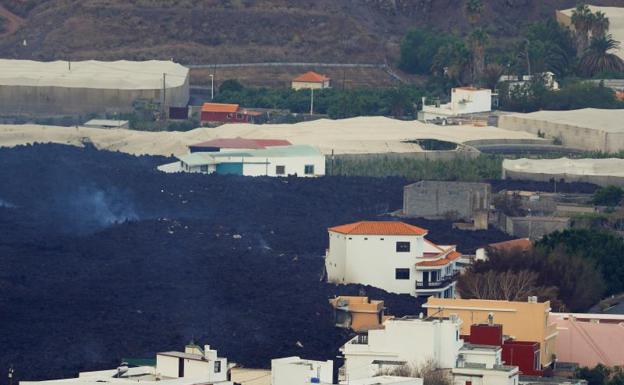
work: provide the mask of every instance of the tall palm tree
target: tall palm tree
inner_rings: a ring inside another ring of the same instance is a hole
[[[580,57],[587,48],[589,44],[589,33],[592,28],[593,21],[595,17],[587,5],[580,2],[572,12],[571,21],[574,27],[577,44],[577,55]]]
[[[480,28],[475,28],[469,36],[469,41],[472,52],[473,76],[473,82],[480,82],[483,76],[485,67],[485,49],[488,39],[488,34],[484,29]]]
[[[478,22],[481,16],[483,9],[483,5],[482,0],[468,0],[465,5],[465,9],[467,13],[469,22],[473,24]]]
[[[610,51],[619,49],[620,43],[613,39],[611,35],[604,36],[592,38],[591,44],[582,57],[579,63],[579,71],[582,75],[590,77],[601,72],[624,72],[624,61],[618,56],[610,52]]]
[[[591,33],[593,38],[601,37],[605,36],[609,28],[610,24],[609,20],[603,12],[599,11],[594,14],[591,26]]]

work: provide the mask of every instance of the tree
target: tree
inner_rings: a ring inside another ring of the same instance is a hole
[[[591,26],[591,31],[592,37],[596,38],[600,37],[604,37],[609,29],[610,24],[609,20],[603,12],[599,11],[594,14]]]
[[[468,0],[466,3],[465,8],[469,22],[474,24],[480,20],[483,10],[484,6],[483,5],[482,0]]]
[[[481,81],[484,73],[485,65],[485,48],[488,41],[488,34],[484,29],[480,28],[475,28],[471,33],[469,37],[469,41],[472,52],[472,58],[473,80],[474,83],[477,83]]]
[[[594,204],[613,207],[619,205],[622,200],[624,196],[624,190],[617,186],[610,185],[610,186],[603,187],[596,190],[593,196],[592,200]]]
[[[588,383],[588,385],[606,385],[611,372],[610,368],[607,367],[601,364],[597,364],[594,368],[583,367],[578,369],[575,374],[577,378],[585,379]]]
[[[450,79],[453,86],[465,84],[470,76],[470,71],[471,53],[462,40],[456,40],[450,42],[439,48],[432,60],[431,71],[433,74]]]
[[[521,55],[524,61],[530,60],[530,65],[533,73],[550,71],[559,77],[563,77],[571,73],[574,68],[574,61],[576,54],[576,49],[573,35],[568,28],[564,27],[554,20],[550,19],[546,21],[530,23],[524,35],[525,39],[524,44],[517,48],[517,52]]]
[[[590,46],[583,55],[579,63],[579,71],[582,75],[590,77],[601,72],[624,72],[624,61],[618,56],[608,51],[610,51],[619,49],[620,43],[613,39],[611,35],[596,37],[592,38]]]
[[[425,74],[429,74],[431,70],[434,56],[444,47],[450,44],[455,44],[459,39],[455,36],[426,29],[415,29],[408,32],[402,40],[400,54],[399,67],[403,70],[410,73]]]
[[[591,31],[594,18],[594,16],[587,4],[579,3],[573,11],[571,19],[572,24],[574,27],[577,44],[577,55],[579,56],[583,54],[589,43],[589,32]]]
[[[403,377],[414,377],[423,379],[423,385],[452,385],[452,380],[447,371],[440,369],[438,364],[433,360],[431,359],[420,365],[410,364],[406,364],[390,369],[383,370],[377,375],[389,375]]]
[[[459,278],[457,286],[459,293],[462,298],[491,299],[496,300],[519,301],[524,301],[530,296],[538,296],[544,299],[556,300],[558,290],[554,287],[544,287],[537,284],[539,273],[526,270],[521,270],[517,272],[509,270],[504,272],[500,272],[492,270],[482,273],[475,273],[469,270]]]
[[[239,92],[243,91],[244,87],[237,79],[226,79],[219,87],[219,93],[230,92]]]

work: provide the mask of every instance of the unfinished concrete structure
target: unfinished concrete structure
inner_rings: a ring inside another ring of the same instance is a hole
[[[624,160],[616,158],[594,159],[571,159],[567,158],[551,159],[532,159],[523,158],[519,159],[504,159],[502,166],[504,179],[512,179],[542,181],[571,182],[582,182],[591,183],[602,186],[615,185],[620,186],[624,186]]]
[[[486,183],[427,181],[421,181],[404,187],[403,210],[402,215],[410,217],[416,217],[435,218],[449,217],[453,219],[475,220],[475,225],[487,228],[487,213],[490,207],[491,197],[491,186]]]
[[[189,100],[189,69],[171,61],[146,61],[142,62],[122,61],[109,62],[93,61],[67,62],[68,61],[40,62],[25,60],[0,60],[0,114],[23,115],[48,115],[132,112],[134,102],[141,100],[150,103],[156,103],[166,108],[186,106]]]

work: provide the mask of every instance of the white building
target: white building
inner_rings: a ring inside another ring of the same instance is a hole
[[[129,128],[129,121],[125,120],[98,119],[93,119],[88,121],[83,124],[84,127],[95,128],[111,129],[124,128]]]
[[[492,105],[492,93],[490,89],[485,89],[470,87],[460,87],[451,89],[451,102],[444,104],[426,105],[426,99],[423,97],[423,107],[418,119],[426,121],[438,118],[443,119],[462,115],[485,112],[490,112]]]
[[[203,349],[195,345],[187,345],[184,352],[165,352],[156,354],[156,366],[150,366],[128,367],[126,363],[116,369],[90,372],[81,372],[77,378],[42,381],[20,381],[20,385],[101,385],[105,383],[112,385],[208,385],[212,384],[227,385],[233,385],[227,379],[228,363],[226,358],[217,357],[217,351],[211,349],[207,344]]]
[[[285,176],[294,175],[302,177],[316,177],[325,175],[325,157],[317,148],[307,145],[288,145],[284,146],[269,147],[258,149],[236,151],[232,150],[215,152],[195,152],[178,156],[179,161],[157,167],[161,172],[184,172],[209,174],[213,173],[252,176]]]
[[[329,249],[327,250],[325,263],[328,281],[337,284],[348,284],[353,283],[374,286],[393,293],[427,297],[432,296],[450,298],[454,298],[457,273],[456,263],[461,256],[454,246],[438,246],[425,239],[427,230],[401,222],[387,221],[363,221],[329,228]]]
[[[518,385],[519,377],[519,367],[504,365],[501,359],[501,353],[502,349],[500,346],[480,345],[465,344],[460,350],[457,361],[456,367],[452,369],[453,379],[454,385]]]
[[[423,385],[423,378],[410,377],[392,376],[382,375],[378,376],[355,380],[350,380],[347,385]]]
[[[459,337],[461,321],[456,317],[451,317],[447,319],[424,319],[413,317],[405,317],[394,319],[389,319],[384,323],[385,329],[371,330],[366,334],[358,335],[349,341],[340,349],[345,359],[344,367],[339,370],[339,380],[349,382],[381,374],[405,365],[417,367],[433,361],[440,369],[449,369],[455,367],[458,354],[464,342]]]
[[[300,357],[285,357],[287,358],[271,359],[271,385],[302,385],[323,383],[324,384],[333,384],[333,361],[329,360],[325,361],[317,361],[301,359]]]
[[[306,89],[321,89],[330,88],[330,78],[324,75],[311,71],[310,71],[298,76],[292,80],[291,84],[291,88],[295,90]]]

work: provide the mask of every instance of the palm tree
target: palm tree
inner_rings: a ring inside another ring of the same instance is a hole
[[[482,0],[468,0],[465,7],[468,17],[469,22],[474,24],[480,20],[481,14],[483,10],[483,5]]]
[[[577,55],[581,56],[583,52],[587,49],[589,42],[589,32],[591,31],[594,18],[595,17],[587,5],[580,2],[572,12],[571,21],[574,27],[576,40],[577,40]]]
[[[591,33],[594,38],[600,37],[604,37],[608,30],[610,25],[610,21],[603,12],[599,11],[594,14],[591,26]]]
[[[608,51],[619,50],[620,43],[612,38],[612,35],[607,35],[605,36],[592,38],[591,44],[582,57],[579,63],[579,71],[582,75],[590,77],[601,72],[624,72],[624,61],[618,56]]]
[[[488,34],[484,29],[480,28],[475,28],[472,32],[469,37],[469,41],[472,52],[473,74],[473,82],[479,82],[482,78],[484,72],[485,66],[485,47],[487,43],[488,39]]]

